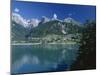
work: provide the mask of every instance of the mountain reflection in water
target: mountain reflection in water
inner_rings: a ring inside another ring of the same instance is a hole
[[[24,45],[26,46],[22,45],[23,46],[17,45],[12,45],[12,70],[11,69],[12,73],[16,74],[14,73],[25,73],[34,72],[32,73],[41,72],[46,72],[61,71],[70,70],[70,66],[76,59],[78,55],[78,52],[79,46],[75,44],[76,45],[33,45],[35,46],[31,45]]]

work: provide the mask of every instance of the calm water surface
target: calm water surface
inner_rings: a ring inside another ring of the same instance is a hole
[[[44,72],[59,71],[70,70],[70,67],[73,62],[74,64],[74,62],[76,59],[78,55],[78,52],[79,46],[74,44],[75,45],[59,45],[53,44],[55,45],[12,45],[12,70],[11,68],[12,73],[23,73],[34,72],[32,73],[40,72]]]

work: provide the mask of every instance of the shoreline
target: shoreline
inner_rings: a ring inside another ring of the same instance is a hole
[[[44,44],[42,43],[13,43],[10,45],[42,45]],[[67,43],[45,43],[44,45],[48,45],[61,44],[76,44],[76,42],[69,42]]]

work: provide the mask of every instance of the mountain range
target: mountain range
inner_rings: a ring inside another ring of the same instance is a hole
[[[47,16],[43,16],[42,15],[41,20],[35,19],[35,18],[28,20],[25,19],[20,15],[16,13],[12,13],[12,27],[11,25],[12,31],[12,39],[15,40],[23,40],[24,38],[35,37],[43,37],[47,35],[53,35],[51,34],[60,35],[65,35],[79,33],[82,31],[82,24],[79,22],[70,17],[66,18],[63,20],[58,19],[56,14],[55,13],[51,19],[46,17]]]

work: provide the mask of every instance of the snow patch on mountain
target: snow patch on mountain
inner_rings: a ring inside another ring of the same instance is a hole
[[[62,25],[62,33],[65,34],[66,34],[65,27],[66,26]]]
[[[61,31],[63,32],[61,33],[66,34],[66,31],[64,30]]]
[[[64,22],[70,23],[74,20],[70,17],[67,18],[66,19],[65,17]]]
[[[67,18],[66,19],[65,17],[64,22],[71,23],[73,23],[75,25],[79,25],[80,27],[81,23],[77,21],[70,17]]]

